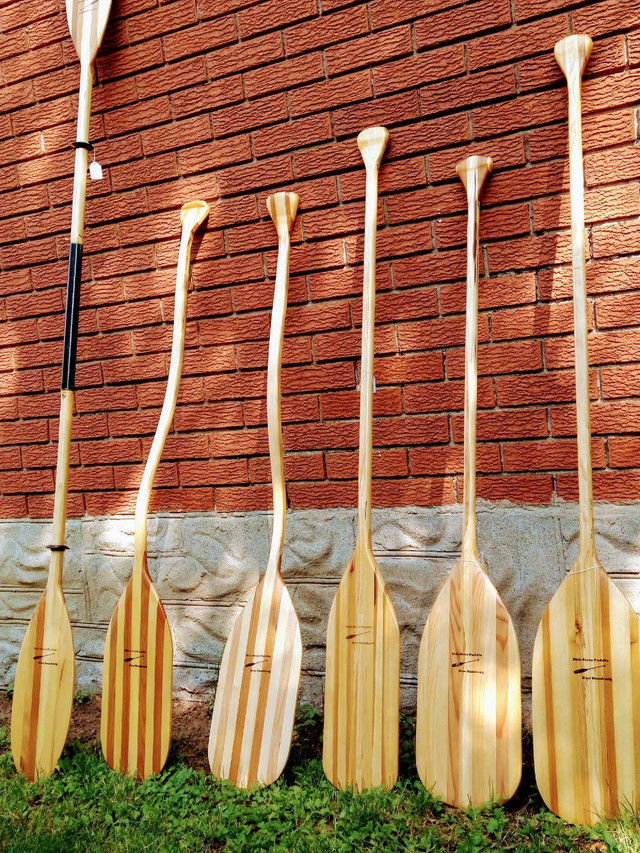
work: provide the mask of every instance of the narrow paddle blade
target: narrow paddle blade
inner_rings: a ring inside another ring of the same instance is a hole
[[[463,808],[482,805],[491,800],[508,800],[514,793],[521,777],[521,715],[519,650],[512,621],[499,595],[484,570],[473,560],[460,560],[439,594],[428,618],[421,641],[418,666],[418,706],[416,756],[419,775],[425,787],[448,803]]]
[[[111,7],[111,0],[66,0],[67,19],[72,40],[81,63],[83,65],[92,63],[101,44]]]
[[[66,604],[61,590],[55,585],[47,585],[29,624],[20,652],[15,677],[11,724],[11,745],[15,766],[29,781],[50,776],[55,769],[64,745],[71,717],[75,664],[72,631]]]
[[[247,788],[254,783],[265,785],[275,781],[283,771],[289,753],[300,677],[302,648],[298,619],[287,589],[279,574],[267,574],[253,592],[236,620],[224,650],[215,698],[209,744],[209,762],[213,775],[232,781],[236,786]]]
[[[625,597],[600,567],[593,569],[575,569],[563,582],[544,613],[534,644],[532,691],[532,714],[536,781],[543,799],[551,810],[572,823],[594,825],[599,819],[614,817],[627,808],[638,810],[640,806],[640,643],[638,619]]]
[[[142,779],[160,771],[165,763],[170,743],[171,719],[173,646],[171,632],[162,603],[148,573],[145,554],[144,572],[134,574],[122,595],[110,622],[105,644],[101,723],[101,742],[105,759],[111,768]]]
[[[358,791],[381,785],[388,789],[396,783],[398,772],[399,680],[399,631],[393,606],[372,553],[368,548],[357,545],[352,560],[340,583],[330,611],[327,633],[324,720],[323,768],[327,778],[339,789],[351,787]]]

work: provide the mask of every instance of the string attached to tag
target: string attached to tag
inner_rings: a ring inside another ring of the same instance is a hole
[[[92,180],[103,180],[103,171],[100,163],[96,160],[95,151],[94,149],[93,154],[93,159],[89,165],[89,175]]]

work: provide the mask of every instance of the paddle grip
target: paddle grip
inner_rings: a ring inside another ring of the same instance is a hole
[[[80,291],[83,247],[81,243],[70,243],[65,320],[64,345],[61,390],[74,390],[75,384],[75,375],[77,344]]]

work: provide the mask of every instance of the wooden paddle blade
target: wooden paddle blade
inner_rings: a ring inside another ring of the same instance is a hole
[[[281,577],[277,574],[270,579],[267,575],[251,594],[236,620],[224,650],[215,698],[209,743],[209,762],[213,775],[232,781],[238,787],[248,788],[255,783],[266,785],[276,780],[282,772],[289,754],[300,678],[302,649],[298,618],[287,589]]]
[[[394,608],[372,553],[367,547],[357,545],[352,561],[340,583],[330,611],[327,633],[324,715],[323,767],[327,777],[336,788],[360,791],[381,785],[388,789],[395,784],[398,774],[399,681],[399,632]]]
[[[550,809],[570,823],[594,825],[599,819],[615,817],[627,808],[640,809],[640,643],[638,619],[625,597],[602,568],[571,573],[563,582],[546,609],[535,640],[532,679],[532,715],[536,780],[542,797]]]
[[[459,808],[482,805],[492,800],[505,801],[514,794],[521,776],[521,693],[519,649],[513,624],[505,605],[482,567],[472,560],[460,560],[439,594],[427,620],[420,647],[418,666],[418,700],[416,754],[418,772],[425,787],[448,803]]]
[[[145,556],[145,569],[139,576],[134,575],[122,594],[111,620],[105,642],[101,720],[101,740],[103,753],[107,762],[112,769],[143,779],[161,771],[166,761],[171,733],[173,645],[171,631],[162,603],[148,573]]]
[[[111,6],[111,0],[66,0],[66,10],[69,29],[78,56],[82,65],[92,63],[102,41]]]
[[[71,623],[62,591],[55,585],[48,585],[40,599],[30,622],[21,648],[15,676],[11,723],[11,745],[15,766],[29,781],[50,776],[54,771],[65,743],[71,717],[74,687],[75,661]]]

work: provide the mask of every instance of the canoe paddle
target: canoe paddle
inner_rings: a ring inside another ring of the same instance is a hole
[[[468,206],[465,377],[463,527],[461,556],[431,609],[422,637],[418,665],[418,696],[416,746],[417,769],[424,785],[447,803],[463,808],[481,805],[489,801],[510,799],[521,777],[521,702],[520,661],[517,639],[509,613],[481,563],[476,543],[476,463],[478,254],[479,198],[483,185],[492,168],[492,158],[470,156],[455,167],[466,189]]]
[[[574,310],[579,505],[579,548],[576,560],[543,614],[534,645],[532,680],[532,715],[535,771],[538,788],[547,806],[567,822],[592,825],[601,819],[612,818],[627,808],[637,811],[640,805],[640,623],[629,602],[604,571],[596,553],[593,511],[587,332],[586,265],[586,237],[584,225],[584,186],[581,115],[581,78],[593,46],[589,35],[572,35],[555,44],[555,57],[566,78],[568,89],[569,154]]]
[[[75,373],[87,174],[92,76],[92,65],[103,36],[112,0],[67,0],[66,7],[69,30],[80,61],[80,77],[71,225],[57,458],[51,552],[47,584],[28,627],[20,652],[15,676],[11,723],[11,748],[16,768],[30,780],[50,776],[54,771],[64,745],[70,722],[73,696],[75,663],[72,631],[62,587],[69,470],[71,429],[74,403]]]
[[[360,132],[357,142],[365,164],[366,181],[361,374],[357,535],[354,552],[336,593],[330,612],[327,632],[324,713],[323,766],[327,778],[339,789],[353,788],[358,791],[378,786],[393,787],[398,775],[399,701],[399,632],[394,608],[372,551],[371,530],[372,412],[374,342],[376,236],[379,165],[389,140],[387,128],[375,127]]]
[[[266,572],[237,617],[224,650],[214,704],[208,751],[210,767],[214,775],[232,781],[236,786],[246,788],[255,783],[266,785],[276,780],[283,771],[290,749],[301,668],[302,646],[298,618],[281,574],[281,566],[286,520],[286,494],[284,474],[284,453],[281,418],[281,372],[283,337],[289,277],[290,232],[296,215],[299,199],[298,194],[281,192],[268,197],[266,206],[278,232],[278,256],[268,355],[267,414],[274,511],[271,546]]]
[[[144,471],[136,503],[133,572],[113,614],[105,641],[101,722],[101,741],[104,756],[110,767],[141,779],[160,772],[166,760],[170,743],[171,723],[173,646],[170,627],[161,601],[149,573],[147,557],[147,515],[153,483],[174,414],[180,383],[184,347],[190,252],[195,232],[208,215],[209,207],[205,201],[192,201],[183,205],[181,211],[181,237],[177,269],[172,348],[167,387],[158,425]]]

